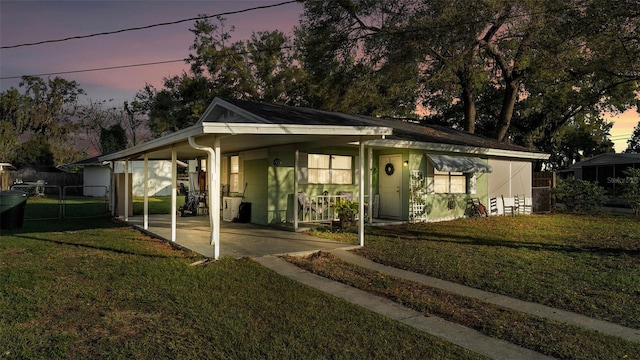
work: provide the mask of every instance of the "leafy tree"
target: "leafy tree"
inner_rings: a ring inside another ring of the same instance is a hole
[[[20,135],[29,133],[40,134],[50,137],[64,138],[75,128],[70,118],[75,113],[78,96],[85,93],[75,81],[68,81],[59,77],[46,80],[38,77],[24,76],[19,85],[25,92],[21,94],[14,88],[8,90],[6,96],[10,99],[7,103],[8,108],[3,110],[3,120],[11,122],[15,129],[16,133]]]
[[[101,134],[102,130],[111,126],[115,123],[114,108],[106,108],[106,100],[98,101],[91,99],[86,103],[79,106],[77,114],[80,129],[82,132],[85,138],[98,153],[104,153],[101,144]]]
[[[627,142],[628,145],[626,150],[624,151],[627,153],[640,153],[640,121],[639,121],[635,128],[631,137]]]
[[[16,155],[13,159],[13,163],[16,167],[20,167],[28,165],[49,166],[55,166],[54,156],[49,142],[45,136],[41,134],[38,134],[21,144],[18,149]]]
[[[10,162],[14,158],[15,152],[18,147],[18,140],[13,131],[13,128],[10,122],[4,121],[0,121],[0,162]]]
[[[305,58],[311,69],[319,68],[330,74],[333,67],[349,68],[354,63],[377,72],[381,67],[413,68],[418,94],[430,114],[427,120],[450,124],[475,133],[477,125],[482,132],[502,141],[512,139],[512,123],[524,123],[520,130],[526,132],[519,140],[529,139],[529,133],[543,134],[546,138],[580,114],[599,115],[598,110],[624,111],[631,105],[638,89],[640,43],[637,36],[640,22],[640,8],[636,2],[613,3],[602,0],[575,0],[564,2],[529,0],[507,1],[448,1],[388,0],[372,2],[307,0],[301,26],[307,35],[303,40],[312,55]],[[407,91],[404,103],[410,104],[413,94]],[[518,106],[526,100],[528,106]]]
[[[369,115],[414,116],[416,93],[420,82],[413,47],[407,45],[404,36],[394,36],[394,30],[410,22],[407,1],[386,1],[354,3],[350,1],[306,1],[304,15],[296,32],[300,49],[300,61],[309,78],[309,89],[308,100],[311,107],[328,110]],[[369,23],[365,23],[364,16],[372,19]],[[378,37],[367,37],[375,33]]]
[[[100,138],[101,148],[103,153],[106,154],[126,149],[127,145],[127,141],[126,132],[123,127],[119,124],[115,124],[107,128],[101,128]]]
[[[136,96],[138,115],[147,112],[149,119],[149,127],[154,137],[178,130],[194,124],[216,96],[241,99],[249,99],[274,103],[297,105],[302,104],[302,95],[305,91],[302,72],[296,64],[291,40],[280,31],[254,33],[249,40],[232,42],[230,33],[223,31],[225,18],[218,18],[216,23],[208,18],[196,21],[191,31],[195,36],[188,62],[191,66],[190,72],[164,79],[163,89],[157,89],[148,84]],[[229,31],[234,31],[232,26]]]
[[[117,117],[121,120],[119,121],[125,129],[132,146],[134,146],[143,141],[149,136],[148,131],[148,119],[146,115],[147,111],[148,111],[145,105],[137,99],[134,99],[130,104],[127,100],[123,104],[122,110]]]
[[[70,149],[71,134],[75,132],[77,124],[71,121],[76,109],[78,96],[85,93],[77,83],[57,77],[45,80],[38,77],[24,76],[18,87],[25,89],[22,93],[17,89],[11,88],[0,95],[0,112],[3,136],[7,136],[11,133],[19,140],[36,136],[43,136],[44,140],[39,138],[34,140],[34,144],[38,144],[49,139],[54,139],[55,144],[49,144]],[[3,147],[0,153],[10,154],[13,143],[4,140],[0,143]],[[54,163],[60,165],[65,161],[61,157],[56,157]],[[25,154],[17,154],[18,158],[16,162],[23,161]],[[55,151],[56,154],[63,155],[65,151]]]

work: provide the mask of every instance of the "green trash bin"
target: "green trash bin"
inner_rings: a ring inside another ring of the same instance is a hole
[[[24,220],[24,215],[27,198],[27,195],[21,191],[16,190],[0,191],[0,228],[9,230],[22,228]]]

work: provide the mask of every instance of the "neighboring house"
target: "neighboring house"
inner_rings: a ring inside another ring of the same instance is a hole
[[[298,223],[313,219],[313,215],[304,211],[321,206],[323,212],[336,198],[365,199],[367,218],[389,219],[399,221],[435,221],[458,218],[468,214],[468,199],[477,198],[487,206],[490,197],[502,197],[510,205],[516,195],[531,200],[532,162],[549,158],[546,154],[440,126],[424,126],[399,120],[351,115],[304,108],[290,107],[247,101],[216,98],[207,109],[198,123],[190,127],[119,152],[100,157],[100,161],[141,160],[190,160],[198,158],[208,158],[206,169],[214,169],[208,178],[206,188],[217,194],[241,196],[244,201],[252,204],[250,218],[251,223],[267,225],[292,222],[297,229]],[[220,217],[220,209],[230,204],[216,195],[211,201],[212,240],[219,236],[216,224]],[[360,226],[359,233],[363,244],[363,231]],[[305,202],[298,194],[306,195]]]
[[[83,167],[83,196],[101,197],[107,194],[112,185],[111,181],[112,165],[110,162],[100,162],[97,156],[74,163],[73,165]],[[171,186],[172,182],[171,169],[171,161],[158,160],[149,162],[149,176],[148,180],[149,192],[148,196],[167,196],[171,195]],[[131,184],[133,196],[144,196],[144,163],[141,161],[131,161],[129,164],[129,170],[132,180]],[[124,174],[124,161],[118,161],[113,164],[113,174]],[[177,162],[181,166],[188,166],[182,162]]]
[[[577,163],[564,170],[558,171],[559,176],[566,178],[572,176],[577,179],[595,182],[611,192],[615,193],[620,184],[626,181],[626,176],[623,172],[629,168],[640,168],[640,154],[636,153],[605,153]]]

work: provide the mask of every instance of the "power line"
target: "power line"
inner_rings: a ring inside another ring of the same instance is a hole
[[[225,12],[212,15],[207,15],[189,18],[175,21],[159,23],[150,25],[128,28],[112,31],[70,37],[58,39],[46,40],[35,42],[4,46],[1,46],[0,49],[7,49],[53,43],[100,36],[147,29],[156,27],[179,24],[185,22],[204,19],[221,16],[237,14],[257,10],[259,10],[276,7],[297,2],[295,0],[291,0],[275,4],[260,6],[234,11]]]
[[[25,75],[18,76],[0,77],[0,80],[17,79],[24,77],[32,77],[46,76],[67,74],[100,71],[129,68],[147,66],[163,64],[179,62],[183,62],[187,59],[180,59],[178,60],[170,60],[153,62],[123,65],[107,67],[85,69],[55,72]]]
[[[284,46],[261,49],[250,51],[235,51],[232,53],[221,54],[204,57],[195,57],[171,60],[167,60],[151,62],[105,67],[94,68],[75,70],[64,71],[45,73],[25,75],[0,77],[0,80],[19,79],[25,77],[35,76],[33,77],[46,76],[67,74],[102,71],[137,67],[157,65],[180,62],[185,62],[199,60],[206,60],[231,56],[238,55],[256,54],[257,53],[279,50],[292,49],[294,46],[286,45],[282,45]]]

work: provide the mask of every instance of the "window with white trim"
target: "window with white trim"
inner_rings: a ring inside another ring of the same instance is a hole
[[[308,161],[307,165],[308,171],[308,184],[353,184],[352,156],[316,154],[308,154]]]
[[[464,173],[460,172],[442,172],[434,169],[434,193],[466,193],[466,183],[467,177]]]
[[[243,179],[242,178],[242,167],[241,160],[240,156],[231,156],[229,160],[229,191],[238,193],[243,191],[242,184]]]

